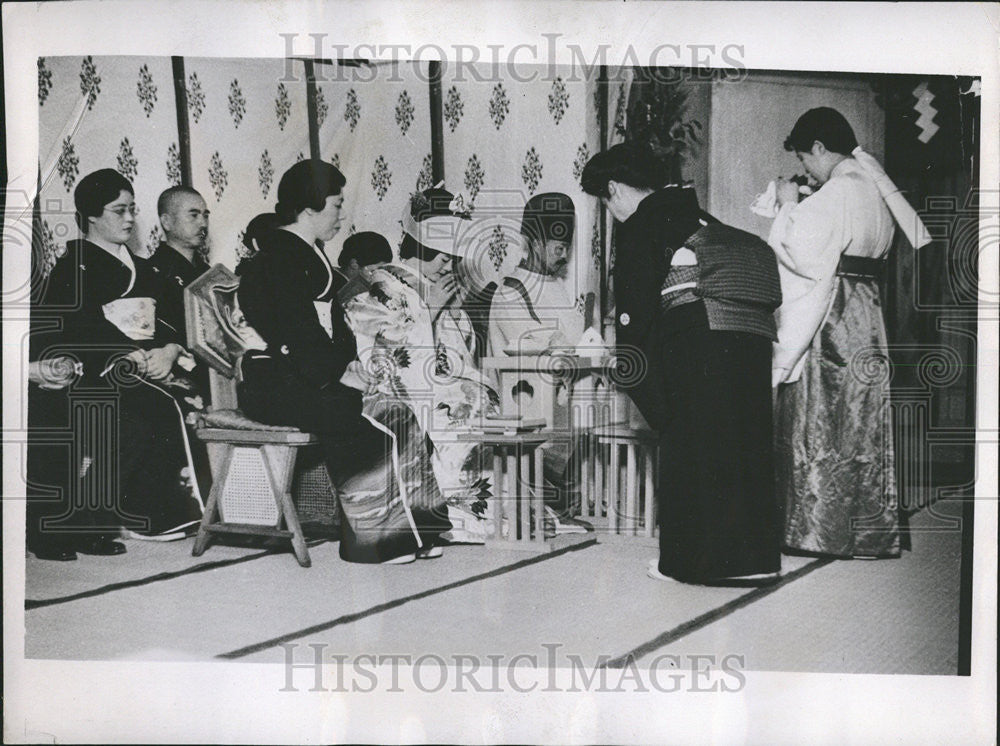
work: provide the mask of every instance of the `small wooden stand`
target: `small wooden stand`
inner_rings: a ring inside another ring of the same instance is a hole
[[[633,429],[626,426],[596,427],[590,434],[590,447],[584,460],[582,480],[586,486],[581,502],[581,517],[599,524],[605,516],[607,534],[653,537],[656,526],[655,480],[658,445],[655,434],[651,431]]]
[[[492,433],[464,433],[458,436],[459,440],[481,443],[492,450],[494,495],[491,502],[491,516],[493,523],[493,534],[485,540],[487,545],[500,548],[536,552],[552,551],[570,545],[596,542],[593,534],[565,534],[546,541],[544,526],[544,504],[543,445],[553,437],[552,432],[536,431],[510,434]],[[503,530],[505,516],[507,521],[507,532]]]

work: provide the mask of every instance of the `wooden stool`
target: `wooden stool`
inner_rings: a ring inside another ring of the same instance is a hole
[[[609,532],[616,534],[654,536],[655,524],[655,468],[658,452],[656,435],[651,431],[637,430],[622,426],[596,427],[590,434],[590,446],[581,465],[582,470],[581,481],[584,485],[593,485],[593,491],[584,493],[581,502],[581,518],[603,518],[606,512]]]
[[[482,443],[492,450],[494,495],[491,504],[491,517],[493,521],[493,532],[486,542],[506,548],[533,551],[545,551],[549,549],[545,539],[544,524],[544,498],[543,453],[541,446],[552,437],[550,432],[538,431],[512,434],[474,432],[459,434],[458,440]],[[506,515],[508,527],[505,537],[503,530],[503,520]]]
[[[192,551],[193,556],[200,556],[206,549],[213,534],[221,533],[250,535],[290,539],[298,563],[303,567],[309,567],[311,562],[303,533],[292,497],[292,488],[298,449],[318,443],[314,435],[301,432],[202,428],[196,433],[203,442],[222,445],[222,450],[213,449],[213,484]]]
[[[202,555],[214,534],[242,534],[289,539],[300,566],[307,567],[311,564],[293,494],[294,489],[300,507],[317,523],[329,527],[336,524],[338,500],[321,457],[297,473],[296,466],[300,449],[318,445],[317,436],[288,427],[271,427],[248,419],[238,409],[236,386],[240,373],[240,362],[252,341],[237,303],[238,277],[219,263],[188,285],[184,290],[187,340],[191,351],[208,366],[213,410],[201,415],[201,425],[196,431],[197,437],[206,444],[213,476],[213,484],[192,552],[194,556]]]

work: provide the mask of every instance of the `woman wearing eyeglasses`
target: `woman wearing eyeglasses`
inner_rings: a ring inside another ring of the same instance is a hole
[[[146,261],[132,255],[125,244],[134,232],[135,220],[134,188],[126,178],[113,169],[101,169],[82,178],[74,193],[76,219],[84,238],[67,242],[67,250],[43,282],[33,314],[32,359],[40,360],[56,354],[67,354],[82,364],[82,377],[67,390],[29,401],[29,416],[73,432],[73,447],[64,451],[77,478],[64,486],[62,502],[48,505],[59,513],[42,526],[32,517],[28,535],[38,537],[36,555],[54,559],[74,559],[75,552],[106,555],[123,554],[126,547],[111,539],[122,525],[137,537],[167,540],[185,536],[180,529],[197,517],[180,475],[186,460],[180,417],[170,394],[163,386],[172,378],[174,368],[187,354],[172,331],[156,325],[156,303],[162,288]],[[86,531],[70,530],[81,522],[90,527]]]

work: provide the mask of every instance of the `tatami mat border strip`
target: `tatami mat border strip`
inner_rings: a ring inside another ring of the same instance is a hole
[[[142,578],[114,583],[69,595],[48,599],[25,599],[25,611],[94,597],[114,592],[174,579],[185,576],[251,561],[268,556],[288,553],[287,549],[269,549],[237,558],[201,563],[182,570],[160,573]],[[328,539],[316,539],[308,542],[306,546],[313,547],[328,541]]]
[[[386,602],[361,611],[343,615],[337,618],[215,656],[220,659],[238,659],[299,639],[328,630],[341,625],[347,624],[429,597],[484,580],[496,577],[572,552],[597,545],[596,539],[535,556],[443,585]]]
[[[776,583],[756,589],[679,625],[640,645],[623,655],[604,663],[606,668],[622,668],[632,661],[636,661],[645,656],[717,621],[752,603],[773,593],[812,572],[834,562],[836,558],[819,558],[782,577]]]

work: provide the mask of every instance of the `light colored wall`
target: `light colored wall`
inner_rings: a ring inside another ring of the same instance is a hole
[[[866,81],[856,76],[812,76],[805,74],[751,73],[743,81],[716,81],[712,86],[709,132],[708,211],[725,223],[766,237],[771,221],[751,213],[748,207],[773,178],[806,173],[794,154],[784,151],[783,143],[798,117],[810,108],[829,105],[841,112],[852,125],[860,145],[881,161],[884,153],[884,113],[875,102],[875,92]]]
[[[713,85],[710,81],[689,80],[687,84],[688,94],[685,121],[698,121],[701,126],[698,143],[691,143],[682,158],[682,174],[685,180],[693,182],[701,206],[706,205],[709,197],[710,167],[711,105]]]

